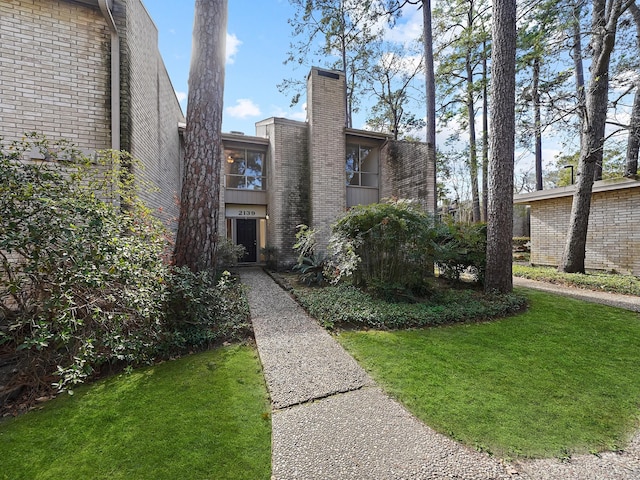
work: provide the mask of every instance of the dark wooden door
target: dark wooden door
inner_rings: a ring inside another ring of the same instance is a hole
[[[246,252],[240,261],[243,262],[257,262],[257,221],[254,219],[236,219],[237,237],[237,244],[245,246]]]

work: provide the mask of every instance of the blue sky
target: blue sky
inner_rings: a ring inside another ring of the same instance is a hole
[[[305,79],[311,65],[298,66],[284,65],[291,39],[291,28],[286,21],[295,13],[288,0],[228,0],[228,28],[227,47],[228,59],[226,67],[223,124],[223,131],[241,131],[249,135],[255,134],[255,122],[271,117],[282,117],[305,121],[304,100],[290,109],[290,98],[279,92],[276,85],[286,78]],[[159,48],[185,114],[194,9],[194,0],[142,0],[159,30]],[[397,40],[408,38],[419,38],[422,14],[412,10],[400,23],[391,35]],[[354,117],[354,128],[364,127],[364,116]]]
[[[289,118],[297,120],[306,120],[302,103],[290,109],[290,99],[278,91],[277,86],[284,78],[294,76],[305,78],[308,67],[293,68],[283,64],[289,47],[291,29],[287,22],[294,12],[287,0],[228,0],[228,15],[227,59],[224,100],[223,131],[241,131],[250,135],[255,133],[255,122],[272,116]],[[194,8],[194,0],[142,0],[159,30],[159,46],[166,66],[185,113],[189,69]]]

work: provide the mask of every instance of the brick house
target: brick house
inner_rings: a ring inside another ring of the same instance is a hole
[[[142,161],[144,168],[136,171],[136,175],[157,186],[157,191],[143,193],[144,199],[168,223],[178,215],[176,199],[180,194],[182,148],[178,125],[184,117],[158,49],[158,30],[140,0],[3,0],[0,4],[0,135],[6,141],[20,139],[26,131],[42,133],[53,139],[67,139],[88,153],[109,148],[126,150]]]
[[[594,182],[586,248],[585,267],[594,270],[615,271],[619,273],[640,276],[640,187],[640,181],[631,179],[622,178]],[[561,259],[568,229],[573,193],[576,186],[570,186],[517,195],[513,198],[515,204],[530,205],[531,264],[536,265],[557,266]]]
[[[223,134],[224,151],[221,199],[224,210],[221,215],[221,230],[236,243],[246,246],[247,254],[243,260],[248,263],[265,261],[263,249],[270,247],[277,250],[277,260],[281,267],[295,262],[293,247],[297,225],[306,224],[317,230],[320,247],[326,247],[331,225],[339,215],[354,205],[374,203],[386,198],[394,197],[416,199],[426,210],[428,198],[436,196],[429,189],[429,179],[436,177],[426,164],[426,147],[425,143],[396,141],[383,134],[345,127],[345,80],[342,72],[313,68],[307,78],[307,122],[270,118],[256,123],[256,135]]]

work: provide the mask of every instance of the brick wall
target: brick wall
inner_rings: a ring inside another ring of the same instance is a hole
[[[309,185],[310,181],[308,151],[308,127],[306,123],[276,118],[257,123],[258,134],[270,139],[267,170],[268,180],[267,186],[268,216],[268,245],[278,248],[278,265],[282,268],[295,264],[297,258],[293,248],[295,241],[296,227],[301,224],[309,224],[310,210]]]
[[[394,197],[406,199],[415,199],[426,209],[429,192],[428,185],[428,179],[433,171],[427,167],[426,156],[427,144],[416,142],[397,141],[389,140],[381,150],[381,164],[380,195],[381,199]]]
[[[143,199],[170,227],[175,228],[179,210],[177,202],[180,196],[182,147],[178,129],[178,122],[184,122],[184,117],[158,49],[158,33],[155,25],[140,0],[122,0],[114,2],[114,13],[121,38],[121,116],[122,132],[121,136],[122,148],[143,162],[144,168],[136,171],[136,176],[156,189],[143,191]]]
[[[586,269],[613,271],[640,276],[640,195],[640,182],[632,182],[627,186],[619,189],[593,192],[586,250],[585,265]],[[531,264],[557,266],[561,259],[568,228],[572,199],[571,195],[528,202],[531,206]]]
[[[346,209],[345,159],[346,155],[345,136],[345,116],[344,97],[345,85],[344,74],[340,72],[328,72],[313,67],[307,81],[307,109],[309,121],[309,138],[311,227],[317,230],[320,249],[325,248],[330,234],[330,226]]]
[[[3,0],[0,4],[0,135],[7,141],[21,138],[24,132],[37,131],[55,139],[64,138],[87,150],[110,148],[110,108],[109,65],[110,32],[100,10],[60,0]]]

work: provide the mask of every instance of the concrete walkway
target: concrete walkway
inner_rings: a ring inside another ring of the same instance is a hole
[[[624,295],[606,292],[602,292],[571,287],[517,277],[513,277],[513,282],[514,286],[526,287],[558,294],[594,303],[598,303],[633,311],[640,312],[640,296]]]
[[[345,350],[261,269],[243,269],[240,274],[243,283],[248,286],[248,295],[256,341],[272,403],[272,478],[278,480],[311,479],[483,479],[559,479],[628,480],[640,478],[640,441],[636,440],[632,450],[622,455],[615,453],[598,456],[590,455],[567,464],[554,459],[510,465],[461,445],[429,428],[384,393]]]

